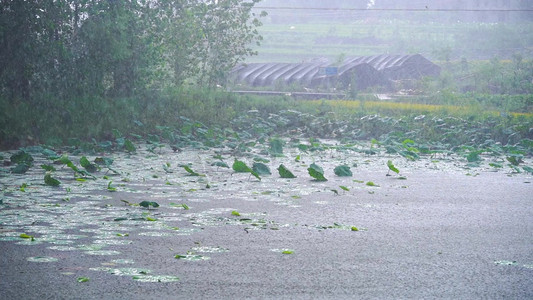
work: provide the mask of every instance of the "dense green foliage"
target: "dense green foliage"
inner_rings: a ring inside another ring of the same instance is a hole
[[[224,84],[226,75],[234,65],[246,56],[256,54],[249,44],[262,40],[256,29],[261,23],[251,8],[260,0],[247,1],[243,0],[206,1],[199,0],[123,1],[99,0],[19,1],[0,1],[0,81],[1,139],[4,145],[21,138],[20,133],[36,139],[52,128],[58,126],[76,127],[75,123],[104,123],[114,118],[101,118],[102,114],[110,113],[124,102],[125,113],[139,112],[140,99],[161,98],[160,89],[179,88],[184,84],[211,87]]]
[[[261,23],[251,10],[258,0],[250,1],[236,0],[214,1],[186,0],[144,1],[106,1],[61,0],[57,1],[1,1],[0,6],[0,84],[3,95],[11,99],[34,100],[38,97],[66,98],[90,95],[128,97],[155,88],[159,88],[188,80],[192,82],[210,86],[223,83],[226,73],[245,56],[255,54],[249,47],[250,43],[261,39],[256,29]]]
[[[457,93],[478,93],[489,102],[495,100],[490,100],[490,95],[525,95],[518,98],[531,98],[531,96],[526,96],[533,94],[533,83],[532,79],[533,69],[533,60],[529,59],[525,59],[519,54],[514,54],[511,60],[502,60],[494,58],[489,61],[474,61],[470,62],[466,59],[445,63],[443,66],[441,76],[434,78],[427,78],[419,82],[418,88],[427,92],[438,91],[447,91]]]

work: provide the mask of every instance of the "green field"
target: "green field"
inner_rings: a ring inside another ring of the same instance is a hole
[[[507,24],[454,23],[423,23],[392,19],[388,20],[380,19],[361,20],[355,19],[351,22],[338,22],[317,20],[304,23],[300,22],[272,23],[267,19],[259,30],[264,39],[261,46],[256,48],[259,55],[248,58],[247,62],[295,62],[318,57],[327,57],[334,60],[342,55],[349,56],[388,54],[404,54],[419,53],[433,60],[458,60],[462,58],[472,59],[509,58],[512,54],[519,53],[526,57],[531,57],[533,53],[533,23]]]

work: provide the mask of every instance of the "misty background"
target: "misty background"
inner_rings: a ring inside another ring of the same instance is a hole
[[[531,57],[533,53],[533,2],[522,0],[504,0],[494,1],[474,0],[460,1],[456,0],[440,1],[391,1],[387,0],[323,1],[314,0],[308,1],[298,0],[294,1],[264,0],[257,4],[256,10],[268,11],[268,16],[262,20],[264,24],[259,30],[263,37],[262,45],[256,48],[260,55],[247,58],[247,62],[297,62],[316,57],[327,57],[334,60],[342,55],[350,56],[388,54],[412,54],[419,53],[432,60],[444,61],[466,59],[509,59],[518,54],[524,57]]]

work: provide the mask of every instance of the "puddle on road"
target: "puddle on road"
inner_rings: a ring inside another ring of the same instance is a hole
[[[212,259],[208,256],[207,256],[196,254],[187,254],[183,255],[177,254],[179,255],[175,255],[175,258],[180,260],[193,261],[202,261]]]
[[[162,283],[176,282],[180,280],[180,278],[176,276],[166,275],[137,275],[132,277],[135,281],[143,282]]]
[[[84,251],[85,254],[90,255],[106,256],[109,255],[117,255],[121,254],[121,252],[113,250],[92,250],[88,251]]]
[[[277,249],[279,248],[273,248],[275,249],[270,249],[270,251],[274,252],[289,255],[287,254],[292,254],[296,251],[295,250],[287,248],[283,248]]]
[[[497,265],[504,266],[510,266],[528,269],[533,269],[533,264],[525,263],[519,263],[518,261],[502,260],[498,260],[493,262]]]
[[[53,257],[39,256],[35,256],[37,257],[29,257],[28,256],[27,261],[34,262],[54,262],[58,261],[58,259]]]
[[[220,247],[198,246],[200,247],[194,247],[190,249],[194,252],[207,253],[222,253],[229,252],[229,249],[224,248]]]

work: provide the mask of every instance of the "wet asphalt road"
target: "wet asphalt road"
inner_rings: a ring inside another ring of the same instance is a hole
[[[405,181],[367,171],[362,178],[377,178],[381,186],[373,190],[366,188],[336,195],[327,192],[315,193],[301,199],[299,207],[280,206],[268,201],[247,201],[222,194],[215,207],[238,208],[240,212],[268,212],[268,219],[284,225],[277,230],[244,230],[245,226],[213,226],[189,236],[169,237],[131,237],[132,245],[107,247],[121,251],[121,258],[134,259],[137,267],[146,267],[160,274],[171,274],[180,277],[179,282],[149,283],[135,281],[129,276],[117,276],[89,269],[98,266],[109,266],[113,257],[85,255],[78,251],[53,251],[45,244],[30,246],[17,245],[12,242],[0,242],[0,299],[533,299],[533,179],[526,175],[510,177],[503,173],[483,172],[475,177],[462,174],[430,171],[408,173]],[[205,254],[212,258],[204,261],[186,261],[173,258],[178,253],[183,253],[198,244],[228,248],[230,252]],[[317,229],[315,225],[335,223],[359,227],[359,231],[335,229]],[[33,256],[52,256],[60,259],[56,262],[46,263],[29,262],[26,258]],[[195,209],[209,209],[214,203],[195,203]],[[283,254],[272,249],[293,249],[293,254]],[[79,283],[75,279],[81,276],[90,277],[89,282]],[[269,180],[283,183],[284,179],[274,178]],[[314,183],[319,191],[321,183]]]

